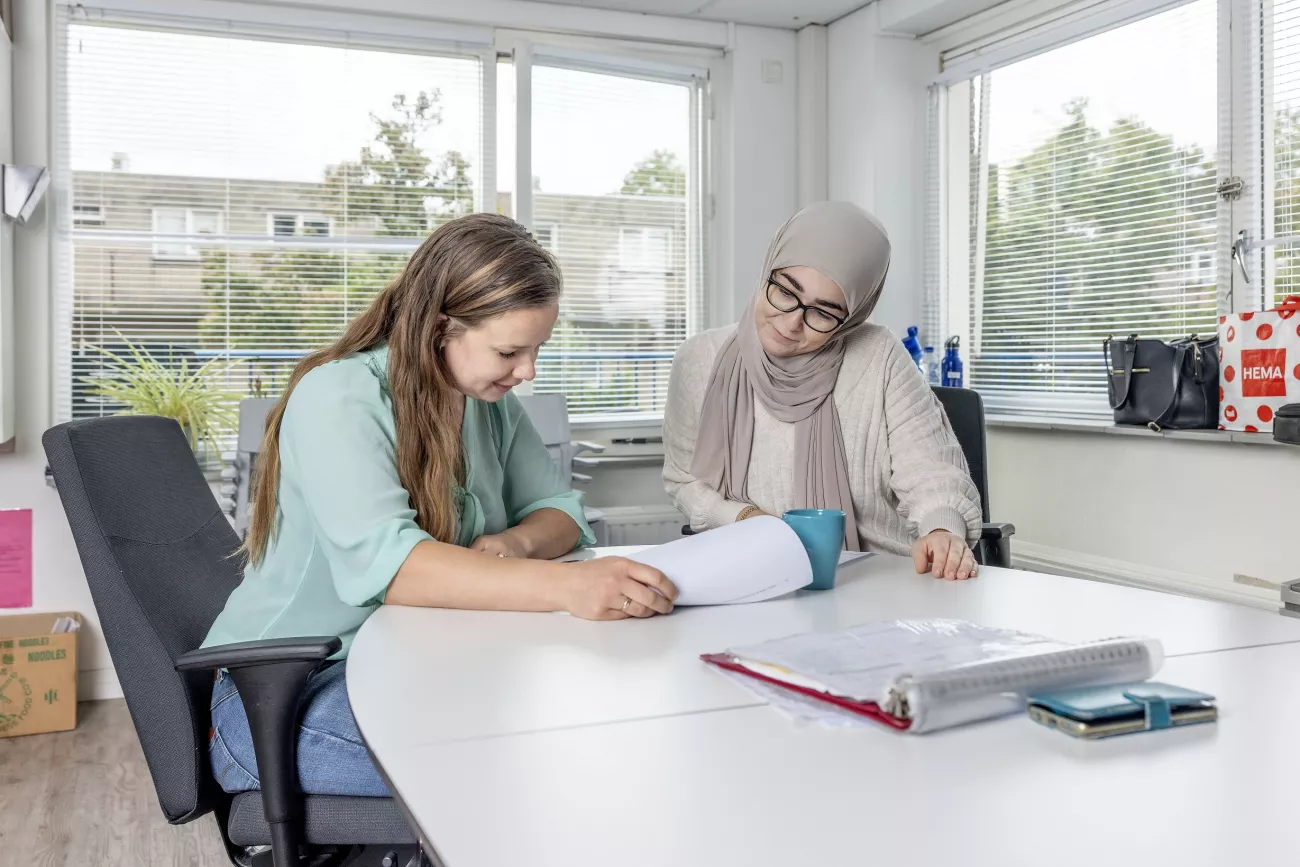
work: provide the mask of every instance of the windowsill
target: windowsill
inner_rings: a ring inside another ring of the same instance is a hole
[[[986,419],[987,427],[1047,431],[1056,431],[1179,440],[1220,444],[1235,444],[1284,447],[1290,445],[1274,440],[1271,433],[1255,433],[1214,430],[1166,430],[1155,432],[1143,427],[1118,425],[1102,419],[1079,419],[1044,417],[989,415]]]
[[[596,432],[607,433],[615,437],[623,435],[623,431],[629,431],[629,435],[639,436],[648,435],[658,435],[663,423],[662,416],[657,417],[623,418],[613,417],[609,418],[573,419],[570,425],[573,432],[581,432],[589,435]]]

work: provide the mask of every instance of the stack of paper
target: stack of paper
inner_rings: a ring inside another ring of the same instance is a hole
[[[1030,691],[1146,680],[1158,670],[1163,659],[1159,643],[1151,639],[1113,639],[1085,644],[1065,644],[1038,636],[953,620],[912,620],[868,624],[832,633],[798,635],[702,657],[796,718],[850,724],[869,719],[918,733],[1023,710],[1025,695]]]

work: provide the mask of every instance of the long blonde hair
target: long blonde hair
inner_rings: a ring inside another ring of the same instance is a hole
[[[455,542],[457,522],[453,485],[464,482],[465,471],[459,423],[460,397],[450,379],[440,348],[447,338],[509,311],[557,304],[561,289],[560,271],[553,258],[517,223],[504,216],[479,212],[441,225],[416,249],[402,271],[344,331],[336,343],[306,356],[297,364],[279,401],[268,417],[265,435],[256,466],[250,529],[243,549],[253,565],[263,561],[277,526],[280,467],[279,436],[285,409],[296,384],[315,367],[388,343],[388,380],[396,426],[396,465],[401,483],[408,493],[419,526],[439,541]]]

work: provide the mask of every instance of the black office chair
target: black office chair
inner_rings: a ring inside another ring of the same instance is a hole
[[[986,456],[985,420],[982,399],[975,390],[956,388],[933,387],[933,391],[943,407],[966,459],[970,473],[980,495],[983,509],[983,525],[981,537],[972,550],[979,564],[1009,568],[1011,564],[1010,538],[1015,532],[1014,525],[1007,523],[991,523],[990,518]],[[682,527],[682,535],[695,535],[688,523]]]
[[[337,636],[263,640],[198,650],[200,644],[242,576],[237,540],[176,421],[152,417],[118,417],[66,423],[46,431],[42,441],[70,524],[104,634],[165,816],[173,824],[187,823],[213,812],[232,863],[244,867],[297,867],[301,864],[400,867],[427,863],[395,800],[386,798],[303,796],[295,784],[294,745],[301,692],[309,676],[341,645]],[[235,679],[248,714],[263,791],[228,795],[216,784],[207,758],[213,669],[226,667]]]
[[[961,388],[933,387],[933,391],[943,407],[966,459],[970,473],[980,495],[983,509],[983,525],[981,538],[974,548],[976,560],[983,565],[1011,567],[1011,537],[1015,532],[1014,525],[1007,523],[992,523],[990,517],[990,503],[988,486],[985,417],[982,399],[977,391]]]

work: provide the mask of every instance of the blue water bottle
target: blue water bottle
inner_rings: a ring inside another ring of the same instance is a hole
[[[945,354],[942,364],[942,385],[946,387],[959,388],[963,387],[963,365],[959,355],[959,338],[955,335],[945,343]]]
[[[922,351],[917,336],[919,330],[917,326],[910,326],[907,331],[907,335],[902,342],[912,358],[915,364],[924,372],[922,365]]]

